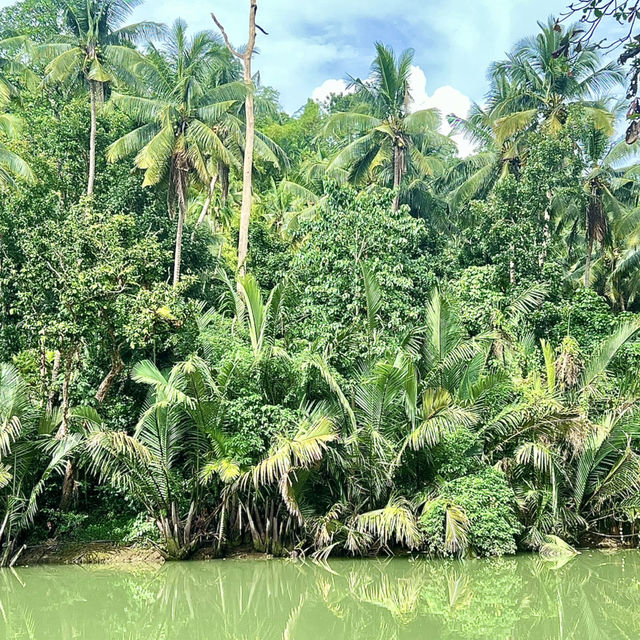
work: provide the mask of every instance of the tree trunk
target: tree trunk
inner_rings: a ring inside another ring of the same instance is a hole
[[[44,406],[45,402],[45,397],[47,393],[47,374],[46,351],[45,336],[41,334],[40,347],[40,397],[40,407]]]
[[[589,236],[587,243],[587,251],[585,263],[584,282],[585,288],[590,288],[590,279],[591,263],[593,247],[593,238]]]
[[[394,182],[393,186],[395,193],[392,208],[394,212],[398,210],[400,205],[400,188],[404,174],[404,156],[402,148],[396,144],[394,144],[393,153],[393,162]]]
[[[119,347],[115,346],[112,355],[112,365],[110,370],[101,383],[95,396],[96,401],[101,404],[103,403],[114,381],[124,368],[124,363],[121,357]]]
[[[90,95],[91,117],[89,149],[89,170],[87,191],[87,195],[92,196],[94,189],[96,158],[96,143],[97,121],[97,91],[96,82],[92,80],[89,81]]]
[[[587,251],[585,263],[584,282],[585,289],[590,287],[590,282],[591,260],[593,248],[593,235],[590,222],[590,211],[588,205],[585,217],[585,231],[587,243]]]
[[[551,240],[550,223],[551,218],[550,214],[550,210],[552,199],[552,195],[550,191],[547,191],[547,198],[549,203],[543,214],[544,221],[543,230],[543,236],[541,252],[539,256],[539,267],[543,268],[547,255],[549,245]]]
[[[515,259],[514,252],[514,246],[510,244],[511,257],[512,255],[509,265],[509,279],[511,285],[515,285],[516,281]]]
[[[52,412],[56,393],[55,386],[59,371],[60,364],[61,360],[61,354],[59,350],[56,350],[54,356],[54,360],[52,369],[50,386],[49,391],[47,403],[47,414]]]
[[[176,186],[177,191],[178,209],[178,215],[176,235],[174,261],[173,286],[176,287],[180,279],[181,265],[182,243],[184,224],[186,217],[187,210],[186,193],[186,179],[185,172],[178,168],[177,170],[178,174]]]
[[[70,400],[69,393],[74,355],[74,351],[71,347],[64,357],[64,375],[62,387],[62,403],[61,408],[62,412],[61,423],[56,436],[57,439],[62,439],[68,435],[69,431],[69,412]]]
[[[65,438],[69,435],[69,417],[70,399],[69,394],[73,363],[75,356],[75,349],[70,348],[64,359],[64,376],[62,388],[62,416],[60,426],[56,435],[56,439],[61,440]],[[69,459],[66,464],[61,497],[60,506],[61,510],[67,510],[73,505],[75,498],[75,475],[72,463]]]
[[[244,275],[246,271],[246,260],[248,252],[248,239],[250,218],[252,206],[252,178],[255,129],[254,98],[251,66],[256,37],[256,24],[257,0],[249,0],[250,4],[249,19],[249,39],[245,50],[242,54],[233,48],[223,27],[213,13],[212,18],[220,30],[227,46],[232,54],[242,60],[244,68],[243,79],[248,92],[245,102],[245,113],[246,121],[245,144],[243,168],[243,188],[238,247],[238,271],[240,275]]]
[[[75,470],[71,460],[67,460],[65,468],[65,473],[63,481],[62,492],[60,504],[60,509],[66,511],[73,507],[76,502],[76,493]]]
[[[238,249],[238,270],[240,275],[244,275],[246,271],[246,262],[248,251],[248,239],[250,218],[252,206],[252,177],[253,159],[254,133],[255,122],[254,119],[254,102],[253,93],[247,96],[245,109],[246,111],[246,136],[244,160],[243,173],[243,189],[240,222]]]
[[[219,161],[218,166],[218,173],[220,181],[221,195],[221,201],[223,206],[226,206],[227,204],[229,193],[229,166]]]

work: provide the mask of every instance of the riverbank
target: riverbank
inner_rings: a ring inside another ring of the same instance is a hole
[[[85,542],[80,543],[68,542],[61,543],[50,541],[45,543],[28,547],[20,555],[15,566],[23,567],[37,565],[108,565],[151,564],[160,565],[164,564],[165,560],[159,551],[151,546],[137,545],[128,545],[107,541]],[[228,558],[243,559],[268,559],[273,557],[269,554],[259,553],[246,549],[240,548],[224,556]],[[212,547],[202,547],[191,556],[190,560],[210,560],[220,557]]]
[[[125,545],[107,541],[100,541],[87,543],[65,543],[49,542],[26,548],[19,557],[16,566],[46,565],[112,564],[162,564],[164,560],[161,554],[152,547]]]
[[[106,541],[84,542],[63,542],[49,541],[45,543],[28,547],[20,555],[15,566],[52,565],[112,565],[145,564],[161,565],[166,562],[161,553],[154,546],[136,545],[126,545],[121,543]],[[592,544],[580,549],[581,553],[592,551],[612,551],[635,548],[612,538],[604,539],[598,544]],[[248,548],[239,548],[225,554],[225,558],[262,560],[272,558],[272,555],[256,552]],[[197,550],[189,559],[194,560],[211,560],[220,558],[215,548],[206,546]],[[400,556],[409,555],[401,552]]]

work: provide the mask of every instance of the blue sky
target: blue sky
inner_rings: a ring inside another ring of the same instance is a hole
[[[398,50],[409,47],[415,48],[415,60],[426,76],[426,90],[431,96],[438,87],[450,86],[474,100],[481,100],[486,90],[486,70],[491,61],[500,58],[519,38],[536,32],[536,21],[563,10],[568,2],[559,0],[259,0],[258,22],[270,35],[259,37],[260,54],[255,63],[264,83],[271,85],[280,91],[282,104],[290,113],[300,107],[316,88],[326,80],[344,78],[346,74],[366,75],[373,55],[373,43],[378,39]],[[212,28],[210,12],[214,10],[234,42],[240,44],[246,41],[247,0],[192,0],[182,3],[159,0],[150,0],[136,11],[136,17],[171,22],[179,14],[194,29]]]
[[[432,104],[434,95],[440,89],[434,104],[443,110],[461,111],[469,98],[480,102],[487,88],[486,72],[489,64],[502,56],[520,38],[537,32],[536,21],[565,10],[567,0],[259,0],[258,22],[270,35],[260,35],[258,43],[260,53],[254,64],[264,82],[280,91],[282,105],[289,112],[295,112],[317,88],[332,79],[316,96],[320,97],[329,89],[341,88],[337,82],[348,74],[366,76],[373,54],[373,42],[380,40],[398,51],[411,46],[414,50],[417,76],[414,88],[416,101],[421,104]],[[170,23],[179,15],[195,30],[216,28],[209,15],[213,9],[236,45],[246,42],[248,0],[189,0],[182,2],[163,0],[149,0],[136,10],[133,20],[148,19]],[[12,3],[8,0],[0,0],[0,8]]]

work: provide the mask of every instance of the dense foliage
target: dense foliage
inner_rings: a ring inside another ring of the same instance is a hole
[[[637,543],[640,481],[640,261],[639,170],[634,147],[616,139],[616,92],[625,75],[589,44],[558,56],[566,35],[551,21],[492,67],[488,99],[464,120],[451,118],[454,133],[468,135],[477,147],[472,156],[460,158],[453,139],[440,133],[442,113],[414,110],[408,88],[412,56],[377,44],[370,77],[353,81],[353,92],[285,115],[272,88],[241,83],[239,67],[215,32],[190,33],[185,23],[123,25],[137,2],[126,0],[54,0],[36,5],[26,0],[0,12],[0,361],[0,561],[13,562],[24,543],[53,537],[65,540],[109,539],[155,543],[168,558],[184,558],[205,544],[221,554],[240,545],[278,554],[361,554],[406,549],[441,555],[503,555],[527,548],[551,553],[613,537]],[[249,261],[238,270],[237,245],[248,95],[255,97],[256,131]]]

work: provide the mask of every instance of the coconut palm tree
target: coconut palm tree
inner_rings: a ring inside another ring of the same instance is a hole
[[[582,146],[586,167],[586,171],[583,184],[587,197],[584,219],[586,250],[584,277],[584,286],[589,287],[591,283],[591,264],[594,245],[597,241],[602,245],[610,239],[610,229],[614,221],[626,218],[630,208],[634,207],[638,194],[636,185],[634,165],[625,166],[623,162],[635,156],[635,149],[623,141],[611,141],[605,132],[591,124],[583,138]]]
[[[518,175],[525,149],[524,141],[518,138],[514,138],[498,143],[494,131],[496,120],[495,114],[483,106],[473,103],[466,118],[450,115],[448,119],[454,133],[460,134],[474,144],[476,151],[470,156],[456,160],[438,181],[438,191],[444,193],[451,209],[455,212],[464,211],[464,205],[471,200],[485,197],[494,185],[508,175]]]
[[[610,226],[607,241],[600,256],[594,263],[593,268],[597,275],[594,279],[604,281],[604,292],[614,306],[624,311],[637,302],[640,289],[640,209],[636,207],[626,207],[621,214],[615,216]],[[627,173],[627,177],[638,173],[639,167],[632,167]]]
[[[539,23],[541,31],[537,36],[526,38],[517,44],[506,60],[494,63],[490,71],[493,81],[487,100],[488,107],[496,119],[494,127],[497,143],[501,144],[519,132],[542,124],[552,132],[558,131],[566,122],[569,110],[574,105],[580,105],[597,127],[611,134],[613,130],[613,117],[599,100],[624,82],[624,73],[619,64],[613,61],[603,64],[596,46],[590,45],[560,54],[562,34],[554,18],[550,18],[546,25]],[[503,83],[508,87],[508,91],[504,91]]]
[[[360,102],[359,110],[332,114],[325,127],[325,135],[330,138],[338,139],[343,145],[328,167],[329,171],[348,168],[350,181],[361,182],[374,170],[380,172],[383,179],[390,182],[396,191],[392,209],[397,210],[401,199],[400,189],[407,174],[412,171],[422,175],[433,176],[442,170],[443,165],[439,155],[441,150],[454,148],[453,142],[438,132],[440,117],[436,109],[427,109],[411,112],[411,99],[409,85],[413,56],[413,50],[406,50],[397,59],[392,50],[380,43],[376,43],[377,54],[372,65],[370,79],[353,78],[350,84]]]
[[[97,104],[104,99],[105,86],[110,83],[134,83],[134,68],[141,60],[141,55],[133,45],[141,40],[160,35],[164,28],[157,23],[147,22],[125,25],[125,21],[144,0],[61,0],[64,22],[70,35],[60,35],[55,41],[36,47],[36,56],[47,61],[45,81],[54,84],[65,84],[77,87],[88,87],[90,99],[91,119],[89,142],[89,163],[87,195],[92,195],[94,190],[96,159]]]
[[[526,161],[526,144],[522,137],[523,132],[541,129],[557,133],[565,124],[571,110],[580,108],[595,127],[608,135],[613,134],[613,116],[607,107],[607,95],[624,81],[624,73],[616,62],[603,63],[595,46],[586,46],[579,50],[558,54],[562,35],[552,17],[546,25],[539,23],[541,31],[537,36],[526,38],[517,44],[506,60],[494,63],[490,69],[491,85],[484,105],[472,105],[468,118],[449,117],[454,132],[460,133],[476,145],[477,153],[455,164],[444,180],[442,188],[450,192],[448,199],[453,209],[458,209],[472,198],[482,197],[497,181],[510,174],[517,174],[519,166]]]
[[[26,55],[29,44],[28,39],[23,36],[15,36],[7,38],[0,39],[0,102],[4,103],[11,98],[19,95],[19,88],[15,82],[15,78],[18,78],[31,88],[37,86],[39,80],[35,73],[23,62],[23,57]]]
[[[27,42],[22,36],[0,40],[0,133],[2,137],[0,141],[0,182],[10,186],[14,185],[13,177],[19,177],[28,181],[32,181],[34,177],[29,165],[17,154],[8,148],[6,143],[19,138],[22,127],[22,121],[16,116],[5,111],[11,99],[19,97],[19,87],[14,83],[13,77],[19,78],[28,86],[35,87],[36,76],[20,59],[24,53]]]
[[[161,49],[151,45],[147,61],[137,68],[144,79],[145,90],[133,96],[114,92],[111,98],[113,105],[129,115],[139,126],[112,144],[107,151],[107,159],[113,162],[135,152],[135,165],[145,171],[143,186],[153,185],[163,181],[167,182],[169,211],[172,215],[177,202],[178,210],[173,281],[176,286],[180,277],[183,226],[186,218],[188,183],[194,175],[205,185],[210,185],[212,178],[208,157],[218,158],[228,166],[234,166],[235,160],[226,143],[227,138],[234,137],[237,144],[242,135],[238,119],[233,117],[231,111],[243,99],[246,89],[239,81],[216,86],[213,81],[218,64],[226,58],[218,38],[212,32],[202,31],[188,38],[186,24],[179,20],[173,25]]]

